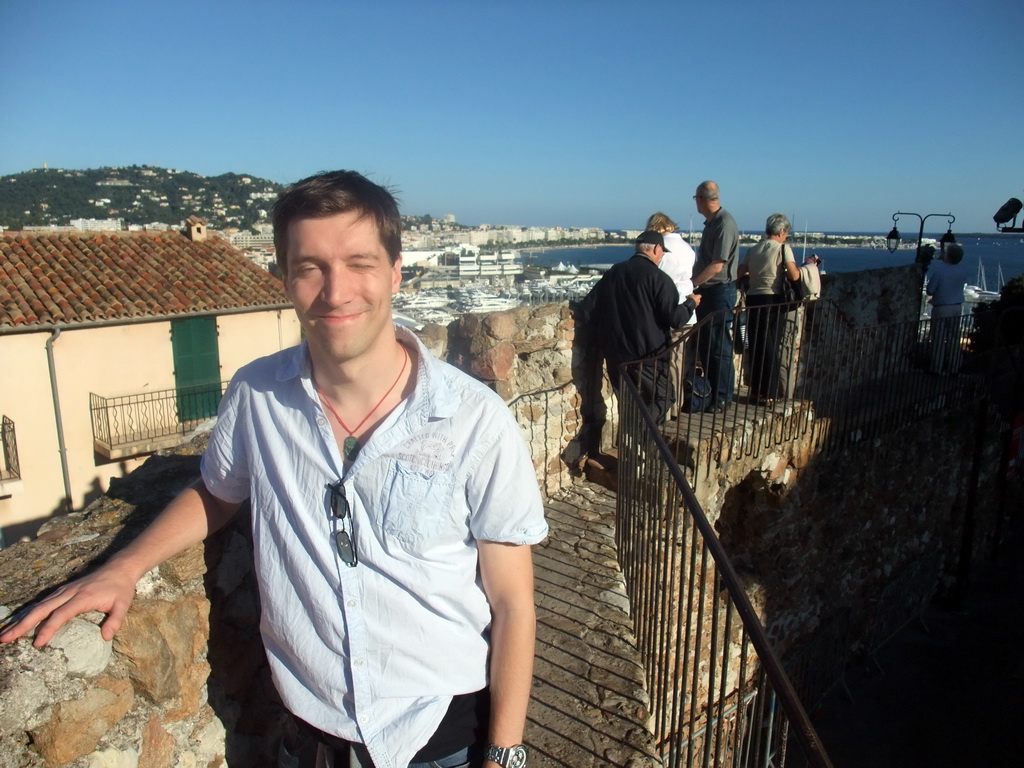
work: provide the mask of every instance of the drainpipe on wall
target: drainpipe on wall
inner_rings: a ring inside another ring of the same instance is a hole
[[[66,507],[66,511],[69,513],[74,511],[68,464],[67,451],[63,430],[62,415],[59,400],[56,371],[53,350],[53,345],[61,333],[61,326],[54,326],[52,334],[45,343],[56,425],[61,467],[63,478]]]

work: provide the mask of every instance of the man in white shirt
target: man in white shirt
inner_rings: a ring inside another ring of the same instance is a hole
[[[533,466],[519,429],[501,398],[480,383],[432,357],[418,341],[391,321],[391,297],[400,284],[401,220],[391,193],[352,171],[337,171],[306,178],[284,192],[274,207],[275,243],[285,286],[306,335],[302,345],[250,363],[232,379],[202,463],[202,480],[180,495],[144,533],[95,572],[56,591],[0,636],[7,643],[37,627],[35,645],[43,645],[72,616],[94,609],[108,614],[101,631],[108,641],[120,627],[139,578],[156,565],[223,526],[246,499],[251,499],[254,546],[263,610],[261,630],[274,679],[284,702],[320,741],[318,763],[385,768],[425,765],[526,765],[522,738],[531,685],[535,635],[531,548],[548,532]]]

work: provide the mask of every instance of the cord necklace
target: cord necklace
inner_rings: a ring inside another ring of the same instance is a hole
[[[358,455],[361,448],[359,439],[354,436],[365,424],[391,393],[397,385],[403,375],[409,360],[409,355],[405,346],[401,344],[404,354],[402,367],[395,380],[382,397],[357,426],[353,430],[348,428],[335,409],[317,382],[314,375],[312,377],[314,385],[319,395],[339,424],[348,434],[343,443],[343,450],[344,458],[348,461],[354,461]]]

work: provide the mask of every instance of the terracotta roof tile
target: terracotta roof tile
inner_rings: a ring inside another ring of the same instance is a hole
[[[287,303],[280,281],[255,264],[227,242],[215,236],[196,243],[181,233],[34,233],[0,232],[0,326],[43,325],[150,316]]]

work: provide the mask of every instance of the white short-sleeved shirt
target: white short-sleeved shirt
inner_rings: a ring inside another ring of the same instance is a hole
[[[437,728],[453,696],[486,686],[490,612],[478,571],[476,541],[487,540],[525,545],[540,542],[548,533],[535,471],[520,429],[501,398],[473,378],[432,357],[411,333],[396,326],[401,342],[419,349],[415,391],[376,428],[347,474],[330,425],[312,385],[310,358],[305,344],[252,362],[237,372],[226,393],[201,468],[209,492],[229,503],[251,498],[255,560],[262,601],[261,630],[275,683],[290,711],[317,727],[347,740],[364,742],[378,767],[405,766]],[[360,563],[352,568],[340,561],[333,538],[340,524],[330,511],[328,486],[343,478]]]

